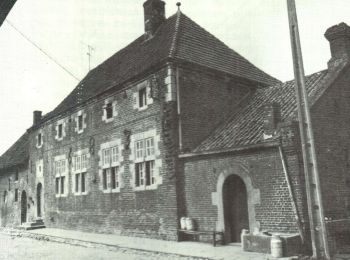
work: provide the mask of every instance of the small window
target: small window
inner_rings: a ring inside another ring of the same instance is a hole
[[[60,177],[57,177],[56,179],[55,186],[55,190],[57,195],[58,195],[60,191],[59,186],[60,188]]]
[[[15,174],[15,181],[18,181],[19,180],[19,176],[18,169]]]
[[[81,192],[85,192],[86,190],[86,172],[82,172],[84,173],[81,173]]]
[[[119,187],[119,180],[118,171],[118,167],[112,167],[111,170],[111,185],[112,189],[120,188]]]
[[[39,146],[39,148],[42,144],[42,135],[40,132],[37,136],[37,146]]]
[[[75,176],[75,192],[79,192],[79,185],[80,179],[80,175],[78,172]]]
[[[146,88],[142,88],[141,90],[140,88],[138,95],[139,93],[139,108],[143,108],[143,107],[147,106],[147,90]]]
[[[78,118],[78,129],[79,131],[83,130],[83,115],[79,115]]]
[[[109,169],[104,169],[102,175],[103,190],[107,190],[107,176]]]
[[[58,138],[62,138],[63,134],[63,126],[64,125],[60,124],[58,126]]]
[[[108,103],[106,106],[105,111],[106,109],[106,118],[109,119],[113,117],[113,108],[112,103]]]
[[[60,192],[62,193],[60,194],[64,194],[65,190],[65,176],[61,176],[61,184],[60,182],[61,186],[60,188],[61,188]]]
[[[18,189],[15,189],[15,202],[19,201],[18,200]]]

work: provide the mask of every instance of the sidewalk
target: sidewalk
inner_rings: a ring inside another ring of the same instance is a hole
[[[129,237],[110,234],[99,234],[68,230],[46,228],[36,230],[24,231],[4,229],[0,232],[6,234],[17,235],[56,242],[91,247],[104,247],[113,250],[137,250],[154,252],[158,252],[166,254],[186,256],[197,257],[200,259],[231,260],[261,260],[274,259],[269,255],[257,253],[243,252],[239,245],[230,245],[213,247],[210,243],[186,242],[188,241],[181,242],[167,241],[145,238]]]

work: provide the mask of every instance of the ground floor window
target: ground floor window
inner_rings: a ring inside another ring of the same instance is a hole
[[[56,177],[55,186],[56,195],[63,195],[65,192],[65,176],[58,176],[60,177]]]
[[[86,172],[81,172],[83,173],[75,173],[75,192],[78,193],[84,193],[86,190]]]
[[[135,186],[137,187],[150,186],[154,184],[155,184],[154,166],[155,162],[154,160],[150,160],[152,161],[148,161],[137,163],[135,165]]]
[[[114,190],[120,187],[119,182],[119,167],[115,166],[117,167],[112,167],[103,169],[102,174],[102,184],[103,190],[108,190],[110,187],[113,191]]]

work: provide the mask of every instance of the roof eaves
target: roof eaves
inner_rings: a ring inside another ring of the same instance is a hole
[[[220,149],[201,151],[200,151],[189,153],[180,154],[178,157],[182,159],[194,157],[205,156],[212,155],[229,153],[245,151],[259,149],[269,148],[276,147],[280,145],[280,141],[278,140],[270,140],[272,141],[267,141],[262,143],[256,144],[244,145],[230,148]]]

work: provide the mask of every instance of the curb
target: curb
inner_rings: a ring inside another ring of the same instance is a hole
[[[5,228],[0,228],[0,234],[9,236],[14,237],[21,237],[44,241],[53,242],[64,244],[89,248],[106,249],[110,251],[126,253],[131,253],[141,255],[144,253],[148,253],[155,254],[159,256],[168,256],[181,257],[184,259],[209,260],[218,260],[220,259],[185,255],[174,253],[169,253],[152,250],[140,249],[129,247],[123,247],[121,246],[102,243],[69,238],[64,238],[56,236],[45,235],[41,234],[31,233],[27,231],[12,229]]]

